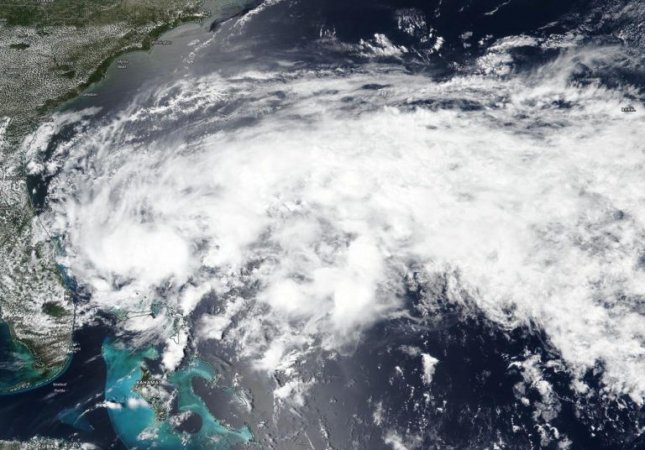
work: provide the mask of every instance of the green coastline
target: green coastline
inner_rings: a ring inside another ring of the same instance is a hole
[[[179,18],[171,22],[160,25],[154,28],[147,33],[139,43],[131,43],[127,35],[122,38],[123,43],[123,47],[107,56],[89,76],[86,81],[80,83],[77,87],[54,99],[47,100],[38,110],[41,115],[48,116],[60,109],[64,107],[67,103],[76,99],[87,89],[104,79],[111,65],[121,56],[136,51],[148,51],[152,48],[154,41],[165,33],[170,31],[184,24],[203,20],[207,16],[203,15],[192,15]]]
[[[157,24],[143,34],[140,27],[135,27],[111,45],[117,49],[101,60],[91,73],[69,90],[61,95],[45,100],[41,105],[31,110],[25,109],[26,116],[10,121],[7,133],[10,146],[16,148],[21,140],[54,113],[61,110],[70,102],[80,97],[84,91],[104,79],[110,67],[120,56],[135,51],[149,51],[157,38],[183,24],[204,20],[209,14],[201,9],[201,4],[190,0],[169,0],[170,4],[178,8],[183,5],[187,5],[187,9],[179,14],[168,13],[172,20]],[[73,356],[72,348],[76,313],[75,306],[71,326],[71,337],[68,345],[70,349],[62,364],[50,365],[44,359],[32,339],[19,336],[10,320],[6,320],[0,314],[0,327],[3,331],[3,338],[0,342],[14,357],[14,361],[7,361],[8,365],[16,364],[16,369],[23,374],[19,381],[14,380],[4,385],[0,378],[0,396],[19,394],[48,385],[65,373],[71,364]],[[44,25],[44,17],[38,16],[33,20],[19,20],[8,25],[23,26],[33,25],[39,27]],[[29,44],[13,44],[9,48],[21,51],[30,48]],[[36,216],[29,193],[25,193],[32,216]],[[65,0],[53,0],[50,4],[67,4]],[[74,71],[67,71],[65,76],[71,79]],[[40,12],[39,8],[49,6],[48,5],[33,6]],[[3,12],[0,6],[0,21]],[[146,22],[146,17],[137,19]],[[17,232],[26,232],[23,228]]]
[[[71,365],[74,352],[70,352],[62,365],[50,367],[38,358],[37,353],[29,346],[29,342],[25,342],[17,338],[14,333],[10,323],[0,320],[0,343],[6,343],[20,361],[28,363],[29,367],[25,371],[29,373],[22,376],[23,379],[14,384],[6,387],[0,378],[0,397],[19,394],[34,390],[50,384],[63,375]],[[69,343],[71,349],[73,345],[73,335],[75,327],[75,307],[72,332],[72,338]],[[31,377],[32,381],[25,381],[26,377]],[[39,370],[45,371],[43,374]]]

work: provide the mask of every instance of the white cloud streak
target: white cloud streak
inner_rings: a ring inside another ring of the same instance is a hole
[[[225,80],[216,76],[186,81],[135,100],[132,106],[111,123],[101,123],[71,148],[66,165],[81,164],[87,171],[64,170],[52,187],[57,199],[47,220],[66,237],[65,265],[94,292],[94,302],[106,306],[139,302],[143,292],[152,300],[163,286],[167,301],[185,299],[191,311],[196,303],[195,292],[217,292],[227,312],[220,319],[207,317],[199,323],[202,338],[228,339],[264,370],[290,370],[300,356],[318,345],[331,350],[359,336],[361,330],[400,308],[403,278],[413,263],[431,273],[445,272],[493,319],[508,327],[533,322],[541,325],[577,375],[601,360],[606,367],[605,382],[616,392],[628,393],[639,403],[645,396],[644,318],[639,305],[645,293],[645,272],[641,259],[645,251],[645,136],[642,108],[632,115],[620,113],[628,91],[609,90],[597,85],[577,86],[567,83],[575,55],[568,55],[532,74],[502,81],[494,77],[464,76],[440,83],[421,77],[370,66],[364,73],[307,72]],[[190,113],[204,111],[219,101],[243,103],[225,119],[213,112],[205,115],[204,133],[198,141],[170,143],[159,140],[142,144],[127,132],[135,126],[159,128],[181,121],[183,100],[190,99]],[[254,125],[230,131],[213,131],[220,123],[250,114],[259,119]],[[286,96],[279,107],[267,108],[277,88]],[[377,83],[389,86],[377,91],[361,89],[364,84]],[[158,97],[172,95],[163,112]],[[235,289],[252,287],[241,301]],[[478,105],[469,109],[449,107],[457,103]],[[244,321],[229,321],[244,309]]]

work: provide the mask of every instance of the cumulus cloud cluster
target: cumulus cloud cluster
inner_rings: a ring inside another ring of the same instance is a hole
[[[229,340],[260,368],[290,372],[302,354],[315,348],[335,349],[359,337],[361,330],[400,311],[404,278],[414,264],[429,273],[449,273],[456,303],[464,290],[489,317],[506,326],[538,323],[577,375],[601,361],[608,386],[641,402],[645,394],[645,356],[642,299],[645,294],[645,198],[643,113],[622,114],[629,89],[611,90],[596,84],[575,85],[569,82],[574,60],[567,56],[531,74],[501,79],[484,75],[460,76],[441,82],[375,65],[358,72],[331,71],[279,73],[245,73],[233,78],[210,76],[181,82],[137,97],[128,109],[97,122],[69,147],[63,169],[52,185],[52,201],[46,221],[65,238],[66,255],[61,262],[93,293],[94,302],[107,307],[144,308],[160,298],[185,316],[208,294],[220,303],[219,314],[202,317],[196,330],[199,339]],[[135,327],[167,335],[162,316],[138,321]],[[200,132],[177,138],[188,115]],[[433,361],[427,360],[425,375],[431,381]],[[221,104],[236,105],[224,113]]]

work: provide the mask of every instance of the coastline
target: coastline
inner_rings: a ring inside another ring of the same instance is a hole
[[[23,382],[17,385],[18,387],[7,390],[0,390],[0,398],[24,393],[32,391],[48,385],[55,381],[63,375],[64,375],[71,365],[73,356],[72,352],[67,358],[64,364],[51,375],[43,379],[34,382],[30,384],[27,382]],[[28,345],[21,341],[16,339],[15,342],[26,347],[34,358],[36,358],[32,349]],[[10,324],[3,322],[2,323],[11,328]],[[27,385],[23,384],[27,383]]]
[[[119,57],[132,52],[139,51],[149,51],[153,46],[154,40],[182,25],[203,20],[211,15],[205,14],[195,14],[178,18],[170,22],[161,24],[153,28],[137,43],[129,43],[111,54],[101,62],[85,81],[83,81],[70,91],[56,98],[48,100],[38,109],[39,116],[48,116],[62,108],[69,102],[74,100],[81,96],[84,91],[103,80],[109,68]]]
[[[121,56],[132,52],[143,51],[149,51],[154,45],[155,40],[184,24],[193,23],[204,20],[211,16],[210,12],[194,13],[174,19],[173,21],[159,24],[150,29],[137,43],[126,42],[118,49],[105,58],[85,80],[80,82],[75,88],[60,96],[47,101],[35,111],[31,132],[43,123],[48,117],[64,108],[68,103],[78,99],[88,89],[104,79],[110,66]],[[76,306],[74,303],[68,354],[63,364],[59,366],[47,367],[47,363],[43,362],[38,353],[29,343],[18,337],[11,322],[0,318],[0,323],[7,325],[12,342],[23,347],[27,350],[35,365],[39,365],[46,370],[52,369],[53,373],[45,378],[30,382],[19,383],[17,389],[0,390],[0,397],[12,396],[35,390],[48,385],[65,374],[71,365],[74,354],[72,350],[75,342],[74,336],[76,329]],[[25,192],[29,201],[27,206],[36,219],[38,214],[34,208],[30,192]],[[28,133],[22,133],[22,136],[16,136],[18,141],[24,140]],[[69,286],[65,286],[65,292],[74,292]],[[49,234],[40,221],[36,222]],[[120,39],[129,41],[127,35]],[[59,272],[59,276],[65,275]]]

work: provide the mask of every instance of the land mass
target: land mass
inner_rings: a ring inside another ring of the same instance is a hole
[[[76,96],[90,84],[100,79],[114,58],[125,51],[148,48],[157,36],[180,23],[203,18],[208,15],[198,0],[5,0],[0,5],[0,264],[3,269],[0,278],[0,320],[8,325],[12,339],[30,354],[30,376],[3,390],[10,391],[28,388],[54,377],[63,370],[73,349],[72,338],[74,328],[75,308],[61,268],[55,264],[56,245],[38,220],[38,212],[33,205],[33,192],[27,174],[25,154],[29,147],[28,135],[51,117],[52,112],[64,102]]]

